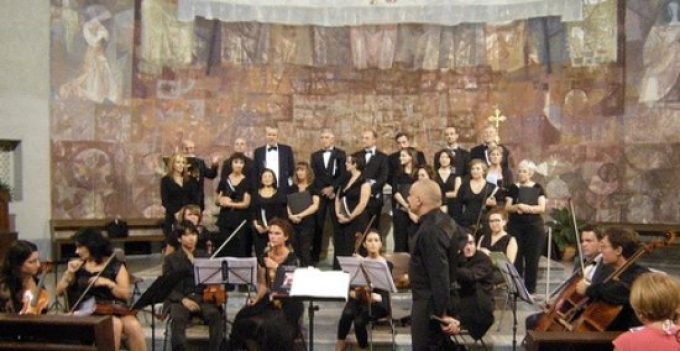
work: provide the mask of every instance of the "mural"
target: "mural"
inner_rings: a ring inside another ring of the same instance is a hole
[[[405,130],[414,135],[415,144],[430,156],[444,144],[442,129],[449,124],[457,125],[465,146],[471,146],[497,106],[508,119],[500,125],[502,141],[512,149],[514,164],[527,157],[539,163],[539,180],[547,188],[551,206],[563,206],[570,197],[576,201],[578,216],[597,221],[651,223],[680,222],[680,200],[676,195],[680,147],[680,90],[676,81],[680,72],[676,58],[679,1],[630,0],[620,10],[615,0],[586,0],[586,17],[582,22],[563,23],[557,18],[539,18],[498,25],[469,24],[452,27],[413,25],[372,26],[347,28],[297,27],[251,23],[222,23],[200,19],[188,24],[177,22],[172,15],[175,2],[168,0],[52,0],[52,141],[53,179],[52,218],[151,217],[162,216],[158,183],[163,169],[161,158],[175,152],[183,138],[195,140],[199,156],[226,158],[236,137],[245,137],[251,150],[264,142],[264,125],[278,124],[282,141],[293,146],[297,159],[307,159],[322,127],[335,129],[340,146],[351,151],[358,149],[359,131],[373,126],[380,133],[379,148],[391,153],[394,133]],[[211,205],[214,184],[206,182],[208,212],[216,210]],[[625,26],[620,26],[617,14],[625,10]]]

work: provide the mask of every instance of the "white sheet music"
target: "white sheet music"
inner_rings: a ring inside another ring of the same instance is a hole
[[[196,284],[221,284],[227,282],[231,284],[257,284],[257,261],[255,257],[243,258],[231,257],[211,258],[194,258],[194,279]],[[223,281],[222,270],[222,261],[227,261],[228,272],[227,281]]]
[[[386,261],[369,259],[361,257],[351,256],[344,257],[340,256],[337,258],[342,269],[350,275],[350,286],[366,286],[367,284],[365,277],[359,266],[359,263],[363,265],[374,288],[380,289],[391,292],[398,292]]]
[[[311,266],[306,268],[297,268],[294,273],[292,286],[290,292],[290,296],[318,298],[321,299],[341,299],[346,301],[348,297],[349,283],[349,274],[339,271],[321,271]]]

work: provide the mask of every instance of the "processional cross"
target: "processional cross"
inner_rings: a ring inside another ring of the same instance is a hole
[[[507,117],[503,115],[502,115],[501,111],[497,106],[494,111],[494,114],[488,117],[488,119],[490,122],[495,124],[496,129],[500,132],[500,123],[506,121]]]

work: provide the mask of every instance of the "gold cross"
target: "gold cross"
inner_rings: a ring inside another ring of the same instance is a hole
[[[494,111],[494,115],[489,116],[488,119],[490,122],[495,123],[495,126],[498,131],[500,131],[499,129],[500,123],[506,121],[507,117],[501,114],[500,108],[496,107]]]

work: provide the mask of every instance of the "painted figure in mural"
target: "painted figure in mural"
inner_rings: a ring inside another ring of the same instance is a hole
[[[115,103],[119,101],[121,97],[120,86],[115,73],[115,67],[111,66],[105,53],[105,47],[109,39],[109,32],[102,22],[111,18],[111,13],[101,5],[92,5],[85,10],[85,15],[87,19],[82,28],[84,38],[88,46],[85,52],[79,76],[71,81],[64,84],[60,89],[60,96],[64,98],[73,95],[99,103],[108,100]]]
[[[651,29],[644,44],[643,55],[644,75],[641,82],[639,94],[639,102],[651,105],[665,98],[675,85],[680,74],[680,61],[676,59],[680,54],[680,0],[671,0],[662,7],[657,22]]]
[[[156,73],[164,66],[172,67],[186,65],[191,63],[193,50],[193,22],[180,22],[176,19],[177,9],[177,1],[161,0],[144,0],[142,4],[141,57],[143,61],[140,65],[140,69],[145,72]]]

